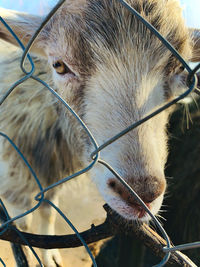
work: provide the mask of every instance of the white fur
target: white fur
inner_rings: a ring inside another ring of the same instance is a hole
[[[133,25],[125,10],[113,0],[112,4],[119,9],[121,14],[117,22],[113,19],[114,26],[118,29],[110,29],[107,35],[111,34],[111,44],[107,42],[100,24],[98,32],[89,24],[94,12],[87,14],[90,6],[97,2],[84,0],[76,1],[68,0],[49,23],[35,42],[32,51],[46,58],[36,64],[36,74],[52,86],[74,109],[84,121],[100,145],[127,127],[143,118],[164,104],[176,92],[176,88],[181,89],[185,86],[181,81],[181,76],[175,72],[181,65],[173,66],[166,78],[166,67],[171,56],[168,50],[162,47],[160,41],[135,20]],[[63,156],[59,160],[63,163],[55,175],[54,182],[69,174],[63,166],[73,167],[77,171],[87,166],[92,161],[90,155],[95,150],[87,135],[79,124],[70,113],[65,111],[43,86],[29,79],[15,90],[2,105],[1,130],[6,132],[12,138],[21,145],[31,163],[37,165],[39,177],[46,187],[48,183],[48,170],[53,164],[55,171],[59,163],[57,157]],[[170,110],[166,110],[122,137],[101,151],[101,158],[111,165],[123,178],[145,201],[153,214],[157,213],[161,206],[166,186],[164,171],[165,164],[167,157],[167,140],[166,127]],[[117,183],[113,174],[98,162],[87,174],[66,183],[64,187],[65,193],[64,201],[66,214],[80,231],[88,229],[91,223],[102,222],[105,216],[102,206],[105,201],[122,216],[128,219],[146,221],[151,218],[148,214],[139,212],[135,203],[130,203],[131,196],[121,184],[116,184],[114,189],[109,186],[109,182],[113,180]],[[29,197],[38,190],[27,169],[6,143],[2,144],[1,151],[0,166],[5,166],[0,176],[1,187],[0,193],[9,201],[22,209],[30,208],[32,198]],[[189,35],[181,17],[180,8],[176,0],[161,1],[157,0],[152,0],[148,3],[158,5],[155,14],[146,15],[149,20],[156,21],[158,14],[160,19],[161,32],[166,38],[172,34],[175,44],[181,39],[180,52],[185,58],[189,58],[191,54]],[[6,18],[26,44],[42,19],[16,13],[13,17],[12,12],[6,12]],[[21,74],[16,62],[8,62],[17,56],[19,52],[15,51],[5,56],[2,66],[1,79],[1,94],[5,93],[7,88],[17,80]],[[48,234],[54,234],[55,215],[44,205],[41,211],[42,215],[40,226],[43,233]],[[43,251],[43,260],[47,267],[53,266],[61,261],[58,251]],[[50,155],[56,160],[50,164],[47,160],[47,171],[35,160],[41,157],[40,150],[44,148],[41,143],[43,139],[47,141],[46,148],[42,153],[48,151],[46,158]],[[73,73],[58,74],[52,66],[57,60],[62,60],[70,69]],[[51,134],[58,134],[61,130],[61,138],[57,140],[47,138],[48,130],[57,127]],[[0,36],[10,42],[16,43],[3,27],[0,31]],[[81,254],[76,266],[89,266],[85,254]],[[28,136],[30,151],[26,151],[26,147],[17,136],[23,136],[25,141]],[[120,33],[116,42],[112,32],[119,29]],[[50,192],[48,197],[58,203],[57,197]],[[93,18],[94,22],[102,19],[97,12]],[[113,13],[114,9],[110,11],[109,17],[114,18],[118,15]],[[101,1],[105,8],[109,9],[107,1]],[[166,81],[170,89],[166,98]],[[62,148],[68,145],[64,154]],[[3,46],[2,53],[8,49]],[[67,263],[73,265],[74,259]],[[71,254],[77,255],[75,249]],[[63,142],[61,147],[56,143]],[[35,149],[38,154],[31,153]],[[131,0],[131,4],[137,3]],[[36,136],[39,130],[40,136]]]

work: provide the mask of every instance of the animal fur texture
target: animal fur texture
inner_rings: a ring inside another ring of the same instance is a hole
[[[181,64],[161,42],[133,15],[117,1],[109,0],[66,0],[64,4],[47,24],[35,42],[32,51],[36,69],[34,74],[54,88],[71,106],[88,126],[99,145],[162,105],[186,88],[184,74]],[[24,154],[38,176],[43,188],[87,166],[91,161],[90,155],[94,151],[94,147],[84,130],[76,119],[49,93],[45,87],[32,79],[29,79],[17,87],[1,106],[0,124],[1,130],[11,138]],[[164,171],[167,154],[167,140],[166,127],[170,110],[166,110],[116,141],[101,152],[101,158],[110,164],[138,194],[148,206],[153,214],[157,214],[161,206],[166,187]],[[130,220],[150,220],[149,216],[138,204],[130,194],[105,167],[97,164],[88,173],[66,183],[62,189],[65,193],[66,214],[80,231],[85,230],[93,223],[102,222],[106,216],[101,204],[105,201],[122,216]],[[11,207],[9,211],[13,217],[32,207],[34,196],[38,191],[38,187],[26,166],[8,142],[1,137],[0,174],[0,194]],[[178,1],[174,0],[131,0],[126,1],[155,27],[178,51],[187,61],[192,57],[192,42],[189,32],[184,23]],[[2,42],[1,49],[0,93],[2,96],[12,84],[24,75],[18,66],[21,55],[20,50]],[[2,16],[22,40],[25,45],[41,23],[42,18],[0,9]],[[40,207],[42,218],[40,227],[43,234],[54,234],[54,226],[55,216],[46,204]],[[43,252],[43,260],[46,267],[60,266],[73,266],[73,258],[68,262],[62,263],[58,250]],[[76,253],[74,248],[70,253],[80,258],[76,266],[91,266],[86,254]],[[1,24],[0,37],[6,41],[16,45],[16,41]],[[44,196],[57,203],[61,186],[50,191]],[[30,229],[30,223],[24,218],[19,221],[20,227]],[[26,69],[31,68],[26,61]]]

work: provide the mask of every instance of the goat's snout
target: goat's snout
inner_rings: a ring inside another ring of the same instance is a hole
[[[159,178],[151,176],[147,177],[143,177],[135,179],[125,179],[131,187],[138,195],[144,202],[150,208],[150,204],[165,192],[166,186],[166,182],[164,178]],[[115,179],[114,180],[113,178],[108,180],[108,185],[111,190],[121,198],[124,202],[130,206],[140,209],[141,208],[140,204],[128,190],[125,186]]]
[[[152,176],[148,176],[150,177],[145,177],[141,178],[141,185],[139,185],[138,190],[136,186],[136,193],[138,193],[138,194],[145,203],[150,203],[152,202],[165,192],[166,186],[166,182],[165,178],[156,177]],[[134,182],[133,184],[133,190],[134,188]]]

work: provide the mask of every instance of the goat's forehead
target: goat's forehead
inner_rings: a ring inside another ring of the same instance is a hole
[[[168,51],[155,36],[131,13],[117,1],[111,0],[83,0],[75,1],[67,0],[64,6],[57,14],[52,21],[50,29],[50,39],[53,40],[52,51],[60,50],[63,54],[63,49],[67,49],[66,53],[69,53],[79,61],[90,61],[90,65],[94,59],[94,54],[101,57],[105,50],[99,49],[102,48],[115,52],[119,55],[122,51],[127,52],[134,50],[138,53],[142,53],[148,51],[150,55],[153,51],[157,51],[154,55],[155,61]],[[181,16],[181,11],[176,0],[129,0],[128,3],[140,13],[171,42],[180,53],[187,59],[190,55],[190,51],[189,36]],[[169,53],[166,58],[169,57]]]

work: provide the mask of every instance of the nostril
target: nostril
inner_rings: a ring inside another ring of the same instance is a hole
[[[117,182],[115,180],[111,179],[108,181],[108,185],[113,191],[121,196],[123,195],[123,188],[122,190],[121,185],[117,184]]]
[[[109,187],[113,188],[113,190],[116,186],[116,182],[114,180],[110,180],[108,183]]]

